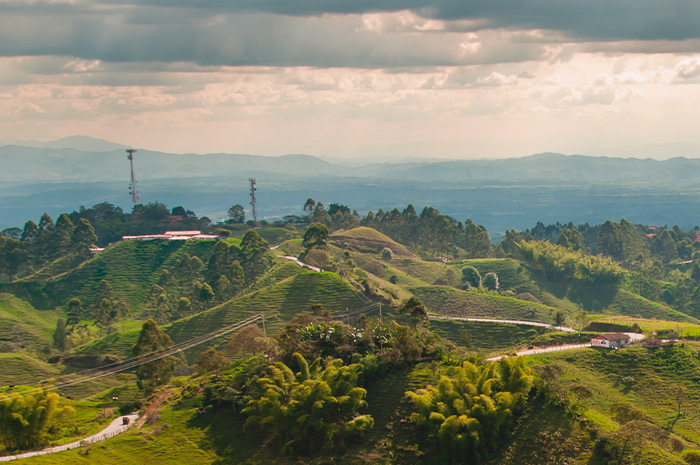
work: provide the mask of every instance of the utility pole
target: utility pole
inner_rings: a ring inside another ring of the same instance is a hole
[[[266,335],[265,322],[265,315],[263,311],[262,314],[262,324],[263,328],[264,336],[267,337]]]
[[[256,204],[257,202],[255,193],[257,189],[255,186],[256,182],[255,178],[249,178],[250,186],[251,194],[250,192],[251,197],[251,201],[250,204],[252,207],[253,223],[254,221],[253,227],[257,226],[257,221]]]
[[[126,152],[128,153],[127,157],[130,161],[131,173],[131,181],[129,189],[131,195],[132,201],[132,209],[136,205],[136,201],[140,199],[140,198],[136,189],[136,182],[133,164],[133,154],[137,151],[134,149],[127,149]]]

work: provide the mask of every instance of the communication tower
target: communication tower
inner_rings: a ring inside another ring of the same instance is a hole
[[[133,154],[137,151],[134,149],[127,149],[126,152],[128,153],[127,157],[130,161],[131,173],[131,182],[129,188],[132,200],[132,207],[136,205],[137,200],[141,200],[136,189],[136,182],[133,164]]]
[[[251,194],[250,192],[251,197],[251,201],[250,204],[252,207],[252,213],[253,217],[254,227],[257,226],[257,222],[256,205],[257,202],[255,193],[257,189],[255,186],[257,181],[253,178],[249,178],[250,186]]]

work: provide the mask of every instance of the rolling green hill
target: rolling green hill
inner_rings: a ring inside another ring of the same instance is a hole
[[[320,304],[332,313],[343,313],[365,308],[366,304],[358,296],[351,286],[334,273],[303,272],[294,274],[289,278],[239,297],[211,309],[184,319],[179,320],[162,327],[176,344],[211,332],[256,314],[265,313],[266,329],[272,335],[281,329],[285,323],[299,313],[310,311],[312,304]],[[109,354],[122,358],[130,356],[132,348],[138,338],[139,330],[134,330],[121,333],[116,333],[94,341],[77,349],[76,353],[87,355]],[[208,344],[198,346],[196,350],[187,353],[188,357],[194,357],[208,347],[225,343],[231,337],[230,334]],[[281,266],[279,270],[280,275],[293,269],[302,270],[296,264],[290,263]]]
[[[25,348],[35,352],[46,352],[46,346],[51,344],[53,332],[55,328],[57,319],[65,316],[59,311],[40,311],[35,309],[27,302],[11,294],[5,293],[0,293],[0,348],[0,353]]]
[[[451,316],[500,318],[505,319],[518,319],[551,323],[555,309],[544,305],[508,297],[475,291],[464,291],[444,286],[425,286],[421,287],[411,287],[410,291],[421,299],[430,312]]]
[[[404,257],[412,257],[414,256],[405,246],[398,243],[382,233],[374,229],[367,227],[358,227],[353,229],[332,234],[330,238],[330,242],[337,247],[344,248],[363,253],[373,253],[378,254],[386,247],[392,250],[395,256]]]
[[[285,323],[299,313],[310,311],[312,304],[320,304],[332,313],[343,313],[347,310],[353,311],[366,306],[351,286],[334,273],[327,272],[323,273],[305,272],[291,277],[283,281],[235,299],[189,318],[172,323],[166,331],[175,342],[183,341],[212,331],[258,313],[265,313],[266,329],[272,333],[282,328]]]
[[[72,297],[79,296],[84,303],[89,303],[94,299],[97,288],[101,280],[105,279],[109,281],[117,298],[122,298],[132,307],[138,307],[146,298],[152,284],[157,281],[161,270],[173,267],[178,257],[185,253],[200,257],[206,264],[215,244],[215,241],[176,241],[154,240],[141,242],[124,241],[99,253],[95,257],[76,268],[50,281],[33,281],[27,280],[17,283],[0,285],[0,291],[10,292],[30,302],[38,309],[51,309],[63,305]]]

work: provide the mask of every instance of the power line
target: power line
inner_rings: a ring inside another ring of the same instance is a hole
[[[231,332],[242,328],[259,320],[263,317],[259,314],[250,317],[225,328],[210,332],[202,336],[196,337],[178,344],[173,347],[135,357],[94,369],[86,370],[79,375],[84,378],[75,380],[69,380],[42,388],[47,391],[55,390],[94,380],[134,368],[173,355],[178,352],[183,351],[217,338]],[[3,400],[10,400],[23,396],[26,392],[6,396]],[[90,377],[85,375],[90,372],[98,372]],[[51,380],[43,380],[39,383],[47,382]],[[105,368],[112,366],[113,368],[105,370]]]

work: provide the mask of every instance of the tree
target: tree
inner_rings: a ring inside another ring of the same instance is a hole
[[[0,393],[0,441],[6,450],[27,449],[35,448],[43,445],[46,441],[47,433],[55,418],[75,412],[70,406],[59,407],[60,396],[55,393],[48,393],[42,389],[36,389],[32,393],[26,394],[14,393],[10,396]]]
[[[54,228],[53,237],[53,244],[54,248],[52,258],[56,258],[61,256],[68,252],[71,244],[71,236],[75,227],[67,214],[62,213],[57,220]]]
[[[30,261],[34,266],[40,262],[40,253],[38,239],[38,227],[31,219],[25,223],[20,241],[29,258]]]
[[[90,255],[90,248],[93,247],[97,239],[94,229],[88,220],[84,218],[81,218],[71,235],[71,247],[81,256],[86,257]]]
[[[381,256],[383,260],[388,261],[389,261],[393,259],[394,255],[393,251],[389,248],[388,247],[384,247],[381,252]]]
[[[54,222],[50,215],[44,213],[41,218],[38,226],[37,237],[37,252],[40,258],[39,262],[47,262],[51,254],[52,248],[51,240],[53,236],[54,226]]]
[[[75,297],[70,299],[68,306],[66,325],[70,326],[72,330],[81,321],[83,312],[81,300]]]
[[[554,320],[556,325],[563,325],[565,321],[565,314],[560,310],[556,312],[554,316]]]
[[[181,297],[178,302],[177,313],[177,318],[183,318],[190,315],[192,311],[192,307],[191,302],[187,297]]]
[[[462,269],[462,278],[461,280],[463,284],[468,284],[469,286],[479,288],[482,284],[482,280],[481,276],[479,272],[475,267],[471,266],[467,266]]]
[[[490,290],[495,290],[499,289],[499,283],[498,276],[497,274],[493,272],[488,272],[484,277],[483,282],[483,286]]]
[[[237,204],[229,208],[228,213],[229,218],[231,223],[242,224],[240,223],[245,223],[245,213],[244,209],[241,205]]]
[[[651,248],[651,251],[653,255],[661,259],[663,263],[668,263],[678,258],[678,253],[676,244],[668,230],[665,230],[655,238]]]
[[[609,256],[616,260],[623,260],[623,240],[621,236],[620,228],[618,224],[607,219],[601,226],[598,236],[598,252]]]
[[[314,248],[325,248],[327,243],[330,232],[327,226],[324,224],[316,222],[316,223],[311,224],[304,234],[303,239],[302,246],[306,248],[307,252]]]
[[[242,266],[245,272],[246,281],[252,283],[256,281],[257,277],[261,275],[268,267],[267,255],[269,250],[269,244],[254,230],[249,230],[243,237],[241,243],[241,253],[243,260]]]
[[[107,334],[111,333],[112,325],[116,315],[114,308],[114,303],[111,299],[104,298],[100,303],[98,311],[98,315],[96,319],[95,323],[100,329],[100,336],[102,336],[102,331],[106,329],[107,330]]]
[[[366,391],[356,385],[362,369],[361,364],[343,365],[342,360],[330,360],[323,371],[320,358],[309,365],[300,354],[296,353],[292,356],[299,371],[296,375],[290,367],[280,362],[267,368],[267,375],[257,379],[253,397],[243,412],[248,417],[243,430],[256,427],[272,441],[289,451],[298,454],[332,448],[336,445],[355,436],[361,436],[373,427],[374,421],[370,415],[358,415],[358,410],[366,406]]]
[[[64,351],[66,347],[66,323],[64,319],[60,318],[57,321],[56,329],[53,335],[53,346],[60,351]]]
[[[137,368],[138,387],[146,392],[150,392],[157,386],[167,383],[171,376],[175,367],[175,357],[169,356],[164,358],[147,363]],[[162,351],[174,346],[170,337],[161,330],[153,319],[148,319],[143,325],[137,342],[133,347],[132,352],[134,356],[138,357]]]
[[[202,374],[212,372],[218,372],[231,365],[231,361],[222,353],[211,348],[206,351],[199,354],[196,364],[197,364],[197,373]]]
[[[412,297],[408,299],[398,311],[403,314],[408,315],[411,319],[413,321],[414,327],[421,323],[426,322],[428,318],[428,314],[427,310],[420,300],[416,297]]]
[[[27,261],[27,254],[19,240],[0,236],[0,273],[4,272],[8,277],[10,282],[12,282],[15,275],[20,271]]]
[[[306,200],[306,201],[303,207],[303,210],[311,215],[316,207],[316,203],[314,199],[310,197]]]
[[[670,386],[669,390],[672,397],[678,404],[678,416],[682,415],[681,414],[681,408],[683,403],[687,398],[687,387],[683,385],[679,384],[674,384]]]
[[[96,292],[96,296],[91,306],[92,315],[97,319],[104,299],[108,300],[110,303],[114,303],[116,299],[113,289],[110,283],[106,279],[102,279],[99,284]]]
[[[196,281],[194,284],[193,293],[194,300],[200,304],[200,308],[204,309],[208,308],[209,303],[214,299],[215,295],[212,288],[208,283]]]
[[[264,350],[265,346],[264,340],[265,336],[262,330],[257,325],[249,325],[235,332],[227,345],[227,350],[232,354],[236,355],[241,354],[245,356],[247,354],[256,354],[261,352]]]
[[[123,300],[119,299],[114,306],[114,311],[115,317],[121,321],[122,325],[122,332],[124,332],[124,325],[125,321],[129,315],[130,311],[127,303]]]

